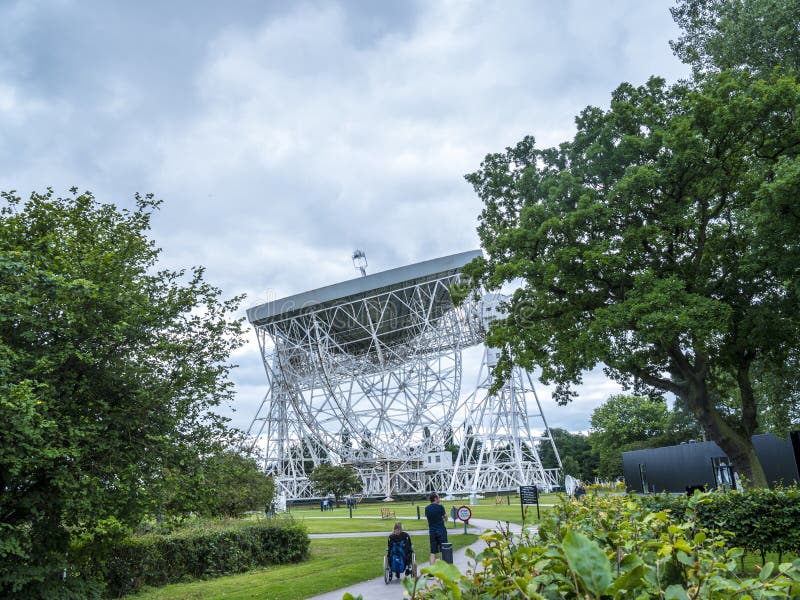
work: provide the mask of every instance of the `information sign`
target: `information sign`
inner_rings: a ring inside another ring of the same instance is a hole
[[[534,504],[538,503],[538,488],[535,486],[520,486],[520,496],[522,504]]]
[[[528,504],[530,505],[535,504],[537,508],[537,519],[540,519],[539,504],[539,499],[538,488],[535,486],[520,486],[519,491],[523,523],[525,519],[525,505]]]

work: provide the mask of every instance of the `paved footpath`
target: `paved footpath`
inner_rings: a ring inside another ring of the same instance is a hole
[[[342,600],[344,592],[349,592],[355,597],[361,595],[364,600],[403,599],[404,588],[396,579],[387,584],[383,580],[383,556],[376,557],[375,570],[379,574],[376,578],[349,586],[345,588],[313,597],[308,600]],[[429,554],[428,539],[428,529],[407,532],[414,537],[415,552],[419,569],[429,565],[427,558]],[[488,529],[495,529],[499,524],[495,521],[480,519],[471,519],[469,533],[479,534]],[[466,547],[454,552],[454,564],[464,573],[468,567]],[[379,532],[371,533],[339,534],[313,534],[308,537],[360,537],[373,535],[387,537],[387,533]],[[485,547],[484,541],[479,540],[470,546],[477,553]],[[520,533],[521,527],[512,523],[510,527],[513,532]]]

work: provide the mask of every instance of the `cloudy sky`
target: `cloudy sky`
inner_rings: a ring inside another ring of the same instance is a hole
[[[478,168],[483,157],[533,133],[540,145],[555,145],[574,134],[574,117],[585,105],[607,106],[610,93],[620,82],[642,83],[654,73],[673,81],[688,74],[667,46],[679,34],[669,14],[670,0],[386,1],[225,1],[0,0],[0,189],[27,193],[50,186],[62,194],[72,185],[93,191],[99,200],[130,206],[134,192],[152,192],[165,203],[154,219],[154,237],[162,248],[165,267],[206,266],[208,279],[230,295],[247,293],[245,307],[353,277],[352,249],[365,249],[372,272],[479,247],[475,229],[481,204],[462,176]],[[617,388],[596,372],[589,375],[579,397],[570,407],[554,407],[545,388],[539,390],[550,426],[587,430],[591,410]],[[263,395],[266,381],[252,331],[247,346],[239,353],[234,424],[247,428]],[[465,392],[473,385],[479,355],[473,352],[466,357]]]

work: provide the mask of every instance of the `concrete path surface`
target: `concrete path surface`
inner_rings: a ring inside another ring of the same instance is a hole
[[[383,555],[375,559],[375,570],[377,577],[345,588],[313,597],[308,600],[341,600],[344,593],[349,592],[355,597],[361,595],[364,600],[399,600],[403,598],[404,589],[401,583],[393,579],[388,585],[383,581]],[[418,569],[429,565],[428,533],[427,529],[423,531],[408,531],[413,536]],[[473,519],[470,523],[469,533],[480,534],[487,530],[497,528],[498,524],[495,520]],[[468,567],[466,547],[454,552],[454,564],[464,573]],[[343,534],[325,534],[311,535],[308,537],[355,537],[377,535],[388,537],[388,533],[375,532],[373,533]],[[468,547],[478,552],[485,547],[485,543],[480,540]],[[521,533],[520,525],[510,524],[511,530],[516,533]]]
[[[377,531],[379,532],[359,532],[337,533],[335,534],[329,533],[308,534],[309,539],[320,538],[349,538],[376,537],[388,537],[389,532]],[[427,548],[428,533],[428,529],[420,530],[408,530],[404,530],[411,536],[420,536],[424,534]],[[479,530],[475,529],[469,533],[480,533],[484,530]],[[460,529],[463,530],[463,524]],[[451,532],[449,528],[447,532]]]

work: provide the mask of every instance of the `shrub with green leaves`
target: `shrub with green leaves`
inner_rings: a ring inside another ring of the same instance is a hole
[[[767,489],[761,488],[740,490],[728,492],[714,492],[704,495],[705,500],[695,505],[695,517],[698,524],[710,530],[725,531],[731,545],[740,547],[749,552],[759,552],[763,563],[767,553],[776,553],[780,556],[787,555],[796,555],[800,553],[800,489],[795,486],[786,488]],[[668,510],[674,520],[684,520],[689,502],[685,496],[680,495],[658,494],[641,498],[640,503],[651,511]]]
[[[204,578],[243,572],[256,567],[300,561],[308,557],[310,543],[305,526],[292,520],[270,519],[222,528],[194,528],[181,530],[168,535],[151,534],[124,539],[110,546],[98,562],[95,548],[91,561],[78,565],[71,577],[89,579],[101,579],[105,582],[107,595],[114,597],[133,592],[145,585],[158,586],[191,578]]]
[[[733,492],[712,494],[710,503],[699,506],[697,512],[698,519],[704,526],[729,532],[732,543],[749,551],[759,552],[763,561],[766,553],[791,554],[797,555],[800,551],[800,491],[796,486],[789,488],[767,489],[751,489]]]
[[[674,523],[666,511],[651,512],[635,497],[591,497],[579,502],[564,501],[553,516],[543,521],[537,534],[513,535],[506,531],[488,533],[483,537],[488,547],[479,554],[470,553],[477,566],[464,576],[454,566],[438,564],[427,570],[437,577],[437,583],[430,588],[414,589],[415,582],[408,581],[412,599],[507,598],[536,599],[585,599],[662,598],[666,600],[788,598],[800,595],[800,559],[790,563],[766,563],[757,578],[740,576],[736,567],[744,550],[730,547],[723,534],[710,532],[696,523],[695,514],[697,507],[709,501],[707,495],[699,495],[687,501],[686,520]]]

